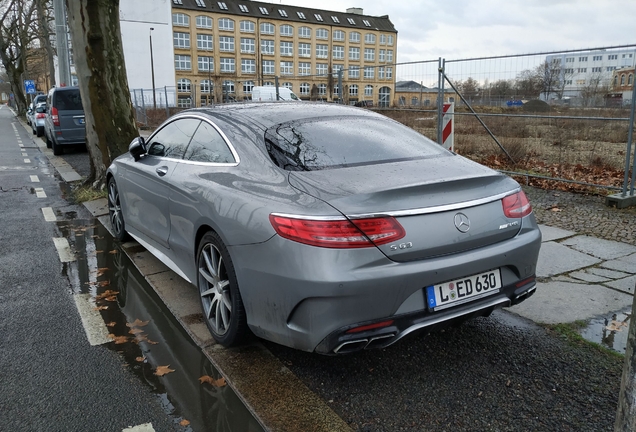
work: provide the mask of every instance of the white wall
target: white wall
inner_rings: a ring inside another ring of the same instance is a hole
[[[171,0],[120,0],[120,23],[127,74],[128,84],[131,91],[137,89],[152,89],[150,50],[150,27],[154,28],[152,35],[155,84],[156,89],[175,86],[174,56],[173,45]]]

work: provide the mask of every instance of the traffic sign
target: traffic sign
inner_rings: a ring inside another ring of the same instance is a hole
[[[24,80],[24,84],[26,91],[27,94],[34,94],[36,93],[35,82],[32,80]]]

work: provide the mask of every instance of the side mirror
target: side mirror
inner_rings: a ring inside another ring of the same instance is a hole
[[[137,161],[147,152],[144,137],[138,137],[133,140],[129,146],[129,153],[133,156],[135,161]]]

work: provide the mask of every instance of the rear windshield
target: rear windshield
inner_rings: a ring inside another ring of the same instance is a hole
[[[56,92],[54,104],[58,110],[83,110],[83,107],[81,99],[79,90],[75,90],[73,91],[60,91]]]
[[[294,121],[278,125],[267,130],[265,136],[267,150],[274,163],[285,170],[294,171],[309,171],[343,167],[376,164],[435,157],[450,154],[439,145],[411,129],[398,123],[389,120],[361,117],[331,117],[312,120]]]

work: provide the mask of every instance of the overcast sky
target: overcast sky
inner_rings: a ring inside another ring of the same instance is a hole
[[[440,57],[450,59],[515,54],[622,45],[636,43],[636,0],[625,0],[614,2],[606,0],[376,0],[272,0],[276,3],[343,12],[349,7],[362,7],[365,15],[379,16],[388,14],[398,33],[398,62],[436,59]]]

